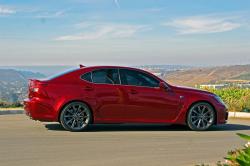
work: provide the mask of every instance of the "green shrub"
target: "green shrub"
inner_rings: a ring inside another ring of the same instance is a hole
[[[228,154],[226,158],[225,157],[226,161],[225,163],[218,162],[217,165],[220,166],[250,166],[250,136],[243,134],[237,133],[240,137],[248,141],[248,142],[244,147],[243,149],[237,149],[233,151],[228,152]]]
[[[250,112],[250,89],[245,89],[234,87],[228,87],[230,88],[218,89],[213,89],[205,88],[203,89],[211,92],[214,93],[222,98],[222,99],[227,105],[229,109],[229,111],[234,111],[234,112],[238,111]]]

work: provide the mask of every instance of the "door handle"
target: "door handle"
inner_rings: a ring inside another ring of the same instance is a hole
[[[93,89],[93,87],[87,86],[83,88],[85,89],[84,90],[88,91],[92,91]]]
[[[132,89],[130,91],[131,94],[137,94],[138,92],[136,90]]]

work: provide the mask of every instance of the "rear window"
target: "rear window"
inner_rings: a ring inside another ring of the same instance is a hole
[[[45,79],[46,80],[51,80],[59,77],[72,72],[78,70],[78,68],[73,68],[68,70],[55,74],[50,76]]]

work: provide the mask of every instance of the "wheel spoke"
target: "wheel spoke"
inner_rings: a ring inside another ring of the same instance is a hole
[[[208,123],[208,120],[204,118],[203,117],[203,121],[206,123]]]
[[[202,127],[205,127],[206,125],[206,124],[203,119],[201,121]]]
[[[73,108],[74,108],[74,112],[77,113],[79,106],[78,105],[74,105]],[[77,108],[77,106],[78,106],[78,107]]]
[[[81,126],[81,122],[78,120],[77,122],[76,120],[77,126],[79,129]]]
[[[201,120],[200,118],[197,125],[198,128],[200,128]]]
[[[206,115],[210,113],[211,113],[208,109],[203,115],[205,116]]]
[[[194,109],[192,113],[195,113],[196,115],[200,114],[195,110]]]
[[[73,118],[69,120],[65,123],[68,124],[73,121]]]
[[[194,122],[193,120],[193,124],[194,124],[200,119],[197,118]]]
[[[192,118],[198,118],[198,116],[194,115],[192,116],[190,117]]]
[[[78,109],[78,113],[81,114],[84,112],[85,108],[83,106],[79,106]]]
[[[201,108],[201,113],[204,114],[204,112],[206,109],[206,107],[204,105],[202,109]]]
[[[74,128],[76,120],[73,120],[73,123],[71,124],[71,128]]]
[[[73,109],[68,108],[67,111],[68,113],[73,114]]]
[[[201,110],[199,105],[197,108],[199,113],[201,113]]]
[[[68,118],[72,118],[74,116],[72,115],[66,115],[63,117]]]

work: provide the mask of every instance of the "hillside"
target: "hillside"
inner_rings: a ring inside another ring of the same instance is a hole
[[[28,79],[31,78],[40,78],[44,77],[44,75],[40,73],[36,73],[28,71],[20,71],[12,69],[0,69],[0,101],[14,102],[21,101],[24,99],[27,93],[27,87]]]
[[[241,80],[250,80],[250,72],[242,74],[239,76],[237,76],[232,79]]]
[[[170,73],[165,76],[164,79],[168,81],[170,83],[178,85],[191,86],[200,85],[198,84],[214,83],[243,82],[250,81],[250,65],[236,65],[232,66],[225,66],[215,67],[199,68],[187,69],[189,70],[175,71]]]

